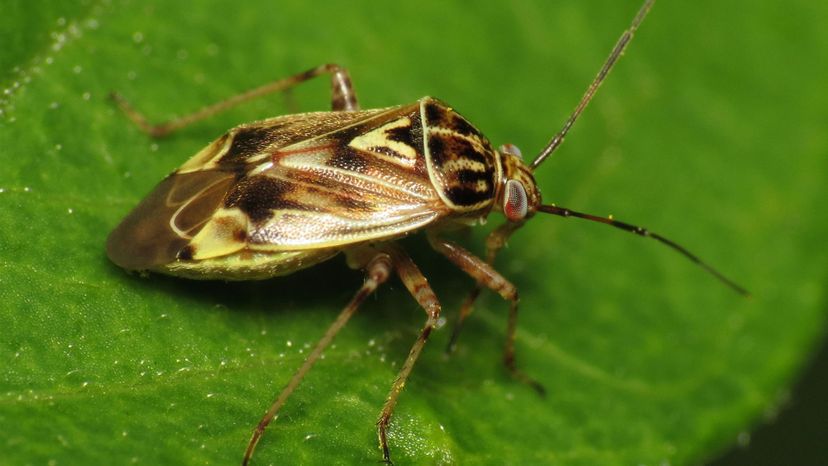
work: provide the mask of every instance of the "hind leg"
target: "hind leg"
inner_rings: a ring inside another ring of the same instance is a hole
[[[153,137],[163,137],[177,130],[236,106],[244,102],[273,93],[288,90],[306,81],[325,74],[331,74],[331,105],[333,111],[351,111],[360,109],[347,69],[334,64],[325,64],[295,75],[268,83],[261,86],[233,96],[187,115],[159,124],[151,124],[143,114],[138,111],[124,98],[116,92],[112,92],[110,96],[129,119],[143,131]]]
[[[383,454],[383,462],[391,463],[387,437],[387,428],[400,394],[431,332],[434,328],[439,318],[441,307],[439,301],[425,278],[419,269],[403,250],[395,246],[390,246],[388,250],[393,259],[396,272],[405,286],[427,314],[427,319],[420,333],[402,367],[393,383],[377,422],[377,432],[379,441]]]
[[[297,387],[338,333],[367,297],[375,291],[377,287],[386,281],[392,269],[391,258],[386,254],[380,253],[373,256],[365,267],[366,271],[365,282],[352,299],[326,331],[324,335],[309,354],[300,368],[293,376],[255,428],[245,452],[242,464],[248,465],[257,444],[269,423],[276,418],[279,410],[291,394]]]

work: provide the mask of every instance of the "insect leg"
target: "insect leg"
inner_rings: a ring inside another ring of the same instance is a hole
[[[486,261],[489,265],[493,265],[496,255],[505,245],[510,235],[524,224],[522,223],[507,222],[501,225],[490,233],[487,237],[486,242]],[[469,293],[461,306],[457,322],[455,323],[446,352],[451,354],[456,348],[457,340],[467,317],[471,314],[475,302],[479,296],[482,289],[477,283],[470,293]]]
[[[442,254],[481,285],[497,293],[506,300],[510,302],[510,308],[503,361],[507,369],[514,378],[529,385],[541,395],[545,395],[545,390],[540,383],[536,381],[517,368],[515,362],[514,343],[517,324],[517,316],[519,297],[516,287],[503,277],[490,265],[455,243],[429,235],[429,241],[433,248]]]
[[[380,446],[383,452],[383,461],[390,464],[390,454],[387,441],[387,427],[400,394],[412,369],[439,317],[441,306],[435,294],[417,266],[403,250],[390,244],[388,251],[392,256],[397,274],[402,282],[412,295],[426,312],[428,317],[418,338],[412,347],[405,361],[392,386],[377,422],[377,429]]]
[[[359,106],[355,91],[349,75],[346,69],[341,67],[336,66],[335,71],[332,71],[331,81],[332,89],[332,110],[337,111],[354,111],[359,110]]]
[[[274,81],[231,97],[203,108],[193,113],[159,124],[151,124],[144,115],[135,109],[126,99],[116,92],[111,92],[110,96],[129,119],[143,131],[154,137],[163,137],[174,131],[221,112],[247,101],[273,93],[287,90],[299,84],[324,74],[331,74],[332,100],[332,110],[355,110],[359,108],[354,90],[348,73],[346,69],[335,64],[325,64],[292,76]]]
[[[299,384],[337,334],[362,303],[376,288],[387,280],[392,268],[391,257],[384,253],[379,253],[366,265],[366,278],[364,283],[352,299],[326,331],[324,335],[309,354],[300,368],[293,376],[256,427],[252,435],[244,455],[242,465],[247,465],[251,458],[256,446],[268,424],[277,417],[278,412],[289,396]]]

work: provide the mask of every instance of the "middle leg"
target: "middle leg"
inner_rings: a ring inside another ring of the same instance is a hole
[[[476,281],[478,285],[488,288],[497,293],[506,300],[510,302],[510,307],[503,361],[507,369],[514,378],[530,386],[541,395],[545,395],[545,390],[541,384],[516,367],[514,345],[517,322],[519,297],[516,287],[507,280],[490,265],[455,243],[429,235],[429,241],[432,247],[447,258]]]
[[[250,462],[254,451],[266,428],[277,416],[279,411],[290,395],[297,387],[338,333],[369,295],[375,291],[380,285],[386,281],[393,266],[392,260],[387,254],[379,253],[369,257],[365,257],[364,264],[356,264],[364,267],[366,271],[366,278],[362,286],[328,329],[310,353],[300,368],[293,376],[255,428],[248,443],[242,463],[245,466]]]
[[[415,299],[426,312],[427,320],[418,338],[412,347],[392,386],[377,422],[377,434],[385,463],[391,463],[387,439],[387,428],[399,396],[414,365],[439,318],[441,306],[436,296],[425,278],[417,266],[403,250],[396,245],[390,244],[383,248],[392,258],[397,274],[404,285]]]

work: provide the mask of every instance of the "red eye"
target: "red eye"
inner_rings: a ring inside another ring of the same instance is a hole
[[[505,192],[503,204],[503,211],[508,220],[515,222],[523,220],[527,214],[528,206],[527,195],[524,187],[520,181],[514,180],[507,180],[505,188]]]

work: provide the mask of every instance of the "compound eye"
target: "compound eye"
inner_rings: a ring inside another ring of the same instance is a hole
[[[499,152],[512,155],[522,160],[522,154],[519,148],[515,144],[507,143],[509,144],[504,144],[499,147]]]
[[[528,209],[528,203],[526,191],[522,183],[516,180],[507,180],[505,187],[505,193],[503,203],[503,211],[508,220],[515,222],[523,220],[526,217]]]

